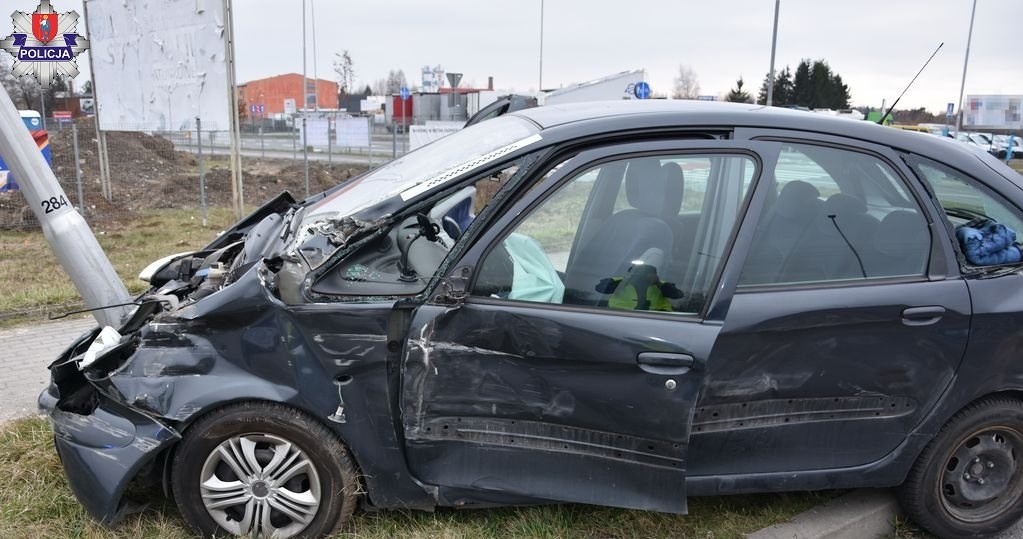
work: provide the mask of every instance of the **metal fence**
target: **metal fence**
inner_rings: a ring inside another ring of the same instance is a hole
[[[52,168],[69,199],[90,223],[108,220],[129,220],[141,211],[165,208],[201,208],[204,197],[207,206],[229,208],[232,202],[232,178],[229,161],[231,141],[227,131],[141,132],[130,128],[98,134],[92,119],[81,119],[74,122],[47,120]],[[407,134],[371,123],[366,117],[369,147],[345,147],[339,123],[330,120],[326,137],[309,137],[308,155],[303,147],[301,122],[291,125],[246,126],[241,135],[241,149],[243,177],[243,200],[247,207],[256,206],[286,188],[298,198],[306,194],[304,162],[307,154],[309,162],[309,193],[320,192],[370,167],[374,167],[405,153],[409,146]],[[19,190],[0,192],[0,228],[34,227],[38,225]]]

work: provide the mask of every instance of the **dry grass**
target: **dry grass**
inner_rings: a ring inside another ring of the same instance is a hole
[[[1017,171],[1023,174],[1023,159],[1014,159],[1009,162],[1009,166],[1013,168]]]
[[[762,527],[789,519],[796,514],[833,497],[832,493],[802,493],[796,494],[704,498],[690,500],[691,516],[682,516],[574,505],[463,511],[358,513],[339,538],[381,539],[386,538],[574,538],[581,539],[696,538],[702,539],[737,538]],[[127,517],[115,530],[106,529],[90,519],[70,492],[52,445],[52,433],[47,422],[40,418],[27,418],[0,425],[0,538],[123,539],[143,537],[179,538],[190,537],[172,502],[156,498],[144,512]]]
[[[235,220],[230,210],[210,209],[207,229],[201,226],[201,217],[198,209],[190,210],[155,210],[146,212],[128,222],[100,224],[93,231],[122,280],[133,294],[144,291],[147,284],[137,279],[138,272],[154,260],[172,253],[197,249],[203,246]],[[0,315],[21,312],[34,313],[37,320],[41,310],[61,310],[63,305],[80,303],[81,299],[74,286],[61,267],[40,230],[25,231],[4,231],[0,236],[0,282],[6,283],[0,290]]]

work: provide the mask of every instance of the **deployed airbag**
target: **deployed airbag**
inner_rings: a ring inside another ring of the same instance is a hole
[[[504,246],[513,262],[513,277],[512,288],[509,294],[508,299],[550,303],[563,303],[564,285],[555,269],[541,246],[535,239],[520,233],[512,233],[504,241]]]

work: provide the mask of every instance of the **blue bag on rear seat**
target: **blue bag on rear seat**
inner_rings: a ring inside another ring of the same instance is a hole
[[[968,262],[973,265],[987,265],[1008,264],[1020,262],[1021,254],[1019,247],[1015,243],[1017,233],[1000,223],[989,220],[983,224],[975,226],[960,226],[955,233]]]

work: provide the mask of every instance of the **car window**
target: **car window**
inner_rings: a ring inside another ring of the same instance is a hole
[[[1023,214],[1010,203],[972,178],[939,164],[928,161],[918,161],[915,166],[920,175],[928,184],[941,205],[949,223],[954,230],[961,249],[970,264],[976,266],[1019,262],[1019,251],[1015,244],[1017,234],[1023,234]],[[962,231],[963,227],[979,231],[980,237],[970,231]],[[979,244],[974,245],[970,238],[979,239]],[[1009,251],[1003,257],[997,254],[1003,251]],[[1001,225],[1005,227],[1004,232],[995,225]],[[993,251],[987,252],[989,246]],[[1016,249],[1015,254],[1010,251]]]
[[[762,182],[762,189],[768,190],[767,204],[760,216],[754,243],[747,255],[739,286],[755,286],[858,280],[924,275],[930,251],[930,234],[926,220],[898,174],[885,162],[871,155],[837,148],[798,144],[785,144],[782,148],[772,181]]]
[[[593,166],[578,173],[538,204],[493,248],[479,266],[473,295],[524,301],[589,306],[613,309],[656,311],[695,314],[702,309],[723,258],[724,252],[757,169],[753,158],[742,155],[708,154],[680,154],[619,159]]]

